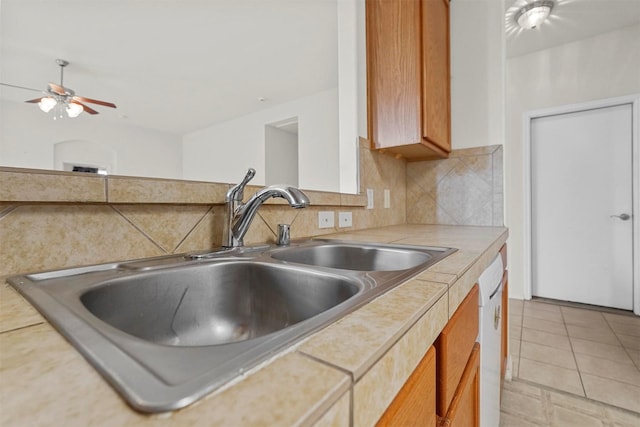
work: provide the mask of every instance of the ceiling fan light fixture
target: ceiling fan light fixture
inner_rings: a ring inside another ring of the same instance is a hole
[[[50,111],[56,106],[57,102],[53,97],[43,97],[38,103],[39,108],[44,112],[47,113]]]
[[[66,112],[69,118],[75,118],[79,116],[84,110],[84,109],[81,105],[74,103],[69,103],[66,108]]]
[[[518,25],[524,29],[533,29],[537,27],[547,19],[554,6],[554,2],[551,0],[537,0],[524,6],[515,14],[514,18]]]

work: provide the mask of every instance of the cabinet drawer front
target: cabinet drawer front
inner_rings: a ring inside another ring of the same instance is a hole
[[[375,426],[400,426],[407,427],[411,426],[422,427],[435,427],[436,423],[435,404],[435,373],[436,359],[433,345],[428,351],[395,398],[378,422]]]
[[[440,427],[477,427],[479,424],[479,358],[480,346],[477,342],[473,348],[459,385],[455,393],[446,416]]]
[[[460,305],[438,338],[435,343],[437,361],[436,365],[437,396],[437,414],[442,417],[446,414],[452,399],[468,361],[478,335],[478,299],[479,289],[477,283]]]

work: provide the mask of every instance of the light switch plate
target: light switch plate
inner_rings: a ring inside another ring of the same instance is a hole
[[[368,189],[366,190],[367,196],[367,209],[373,209],[374,207],[374,190],[372,189]]]
[[[390,208],[390,191],[389,189],[385,189],[384,192],[384,208]]]
[[[333,211],[319,211],[318,216],[318,227],[322,229],[325,228],[331,228],[335,227],[335,216]]]
[[[342,228],[343,227],[351,227],[353,226],[352,221],[352,212],[339,212],[339,218],[338,227]]]

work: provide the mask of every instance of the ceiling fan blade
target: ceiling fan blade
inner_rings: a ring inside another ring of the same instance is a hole
[[[60,95],[64,95],[67,93],[66,92],[65,88],[59,85],[50,82],[48,85],[50,90]]]
[[[21,89],[23,89],[38,92],[43,92],[42,90],[26,87],[15,85],[3,83],[0,83],[0,85],[10,87]]]
[[[79,96],[75,96],[74,95],[73,100],[85,102],[92,103],[112,108],[117,108],[115,104],[109,102],[98,100],[93,99]]]
[[[24,101],[27,103],[38,103],[44,98],[42,97],[40,98],[38,98],[30,100]]]
[[[96,115],[94,114],[99,114],[99,112],[76,100],[77,99],[73,99],[69,102],[71,103],[79,105],[83,107],[84,111],[88,113],[89,114]]]

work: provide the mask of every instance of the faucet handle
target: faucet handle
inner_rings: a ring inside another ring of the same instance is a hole
[[[243,199],[243,192],[245,187],[250,180],[254,177],[256,172],[254,168],[249,168],[245,176],[241,182],[227,191],[225,201],[228,202],[233,201],[237,201],[241,202]]]

